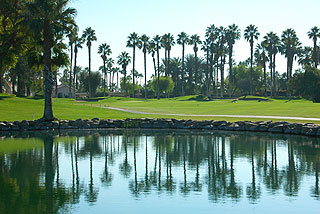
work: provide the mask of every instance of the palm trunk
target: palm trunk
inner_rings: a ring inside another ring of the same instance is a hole
[[[231,87],[233,83],[233,79],[232,66],[232,57],[233,47],[230,43],[229,45],[229,88],[228,86],[229,97],[231,97]]]
[[[89,90],[89,98],[93,97],[92,96],[91,83],[91,45],[88,46],[89,61],[89,78],[88,82],[89,80],[88,84],[89,88],[88,86]]]
[[[221,80],[220,93],[221,98],[225,97],[224,96],[224,64],[223,66],[224,62],[224,56],[221,56],[220,59],[221,62],[220,63]]]
[[[119,74],[119,71],[117,71],[117,88],[119,88],[119,76],[118,78]]]
[[[73,72],[74,78],[73,77],[74,84],[75,90],[76,88],[76,84],[77,86],[76,81],[76,72],[77,58],[77,49],[75,46],[75,50],[74,63],[74,68]]]
[[[3,93],[3,82],[2,84],[3,77],[3,73],[1,67],[0,69],[0,93]]]
[[[250,46],[251,50],[250,63],[250,94],[253,95],[253,38],[251,38]]]
[[[70,70],[69,85],[69,97],[72,97],[72,89],[71,91],[72,83],[72,70],[73,54],[73,43],[71,43],[70,46],[71,50],[70,61]]]
[[[158,69],[157,74],[157,98],[159,101],[160,97],[160,89],[159,84],[160,80],[159,82],[160,76],[160,69],[159,54],[159,47],[157,47],[157,71]]]
[[[51,54],[52,40],[52,36],[49,28],[50,24],[48,20],[45,20],[43,28],[44,46],[44,56],[43,60],[45,68],[44,69],[44,96],[45,102],[43,119],[50,121],[54,120],[52,105],[52,95],[54,80],[53,82],[51,67]]]
[[[125,96],[127,96],[127,92],[126,81],[126,67],[124,70],[124,84]]]
[[[314,58],[314,64],[317,69],[318,62],[317,64],[317,57],[318,59],[317,55],[318,57],[317,44],[317,37],[315,37],[314,40],[314,54],[313,52]]]
[[[103,62],[103,66],[104,80],[103,84],[104,88],[104,98],[106,95],[106,62],[105,58],[106,60],[105,56]]]
[[[185,45],[183,42],[182,47],[182,73],[181,78],[182,76],[181,84],[182,82],[181,86],[182,84],[182,96],[184,96],[184,59],[185,49]]]
[[[269,64],[270,70],[270,75],[271,79],[270,77],[271,82],[270,87],[271,93],[271,97],[273,97],[273,73],[272,64],[273,66],[272,60],[273,62],[272,58],[272,54],[271,53],[269,57],[270,59],[270,66]]]
[[[275,63],[276,55],[274,52],[273,59],[273,85],[274,89],[273,87],[274,95],[276,95],[276,77],[275,73],[276,75],[275,68]]]
[[[207,95],[210,99],[210,90],[211,80],[210,82],[211,74],[209,78],[209,49],[207,50],[206,65],[206,79],[207,87],[206,85],[207,89]]]
[[[267,95],[267,87],[266,72],[266,60],[264,55],[263,57],[263,63],[264,77],[264,90],[265,98]]]
[[[198,95],[198,65],[197,52],[195,52],[195,85],[196,95]]]
[[[133,73],[132,71],[133,79],[133,98],[135,98],[135,89],[134,91],[135,87],[135,43],[133,46]]]
[[[144,66],[145,80],[145,87],[144,85],[145,89],[145,99],[147,99],[147,75],[146,71],[147,73],[146,66],[146,49],[144,52]]]

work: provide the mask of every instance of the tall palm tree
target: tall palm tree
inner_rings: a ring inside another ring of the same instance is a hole
[[[202,42],[202,45],[201,50],[203,50],[205,54],[206,60],[206,93],[209,98],[210,98],[210,94],[211,80],[209,76],[209,69],[210,47],[210,40],[207,38],[206,40]],[[212,73],[211,74],[212,76]]]
[[[141,43],[139,44],[142,44],[138,47],[143,50],[142,51],[144,55],[144,71],[145,83],[144,88],[145,86],[145,99],[147,99],[147,77],[146,60],[146,56],[147,52],[149,49],[149,39],[150,39],[147,35],[143,34],[140,38]]]
[[[133,48],[133,71],[135,70],[135,50],[138,45],[139,47],[140,40],[138,35],[134,32],[132,33],[128,36],[127,45],[127,47],[129,47]],[[134,91],[135,85],[135,76],[133,72],[133,98],[135,97],[135,89]]]
[[[45,1],[41,0],[34,0],[32,1],[28,1],[26,4],[27,11],[26,18],[30,24],[30,29],[35,36],[35,38],[39,38],[38,35],[42,35],[41,43],[43,50],[44,80],[44,98],[45,102],[43,118],[44,120],[51,121],[55,119],[53,115],[52,102],[52,94],[54,82],[53,80],[52,63],[52,50],[54,45],[57,38],[56,37],[67,34],[75,24],[74,17],[76,13],[75,9],[68,7],[69,0],[49,0]],[[37,23],[36,25],[33,23]]]
[[[197,54],[198,50],[198,45],[199,45],[203,42],[199,39],[201,38],[196,34],[195,34],[190,37],[190,45],[193,45],[194,54],[195,56],[195,66],[194,64],[195,68],[194,67],[195,71],[195,80],[196,90],[196,94],[198,94],[198,65],[199,67],[198,62],[198,58]]]
[[[155,44],[155,48],[157,53],[157,98],[159,101],[160,97],[160,91],[159,84],[160,80],[159,82],[160,76],[160,66],[159,51],[161,48],[161,36],[157,35],[153,38],[153,43]]]
[[[124,85],[125,95],[127,95],[126,80],[126,74],[127,70],[126,72],[127,65],[131,62],[131,58],[127,52],[123,52],[117,57],[118,59],[117,63],[121,66],[122,66],[122,68],[124,76]]]
[[[282,32],[281,39],[281,52],[287,59],[287,81],[291,78],[292,74],[293,64],[293,62],[301,48],[301,44],[296,34],[295,30],[294,30],[291,28],[290,28]]]
[[[152,39],[149,43],[148,49],[148,53],[151,54],[153,60],[154,70],[154,77],[158,76],[157,75],[157,70],[155,56],[156,50],[156,46],[153,40]]]
[[[211,24],[211,25],[207,27],[205,34],[206,40],[208,42],[209,48],[208,52],[207,57],[209,57],[210,71],[208,87],[208,97],[211,98],[211,82],[212,80],[215,84],[215,81],[213,81],[214,58],[215,52],[215,42],[217,38],[217,30],[214,24]],[[216,88],[216,83],[215,86]]]
[[[101,44],[98,48],[98,54],[102,54],[100,55],[103,61],[103,68],[104,78],[103,82],[104,80],[103,86],[104,84],[104,97],[106,96],[105,94],[106,78],[106,64],[107,56],[109,56],[112,52],[110,47],[111,46],[105,43]]]
[[[71,94],[72,88],[71,90],[72,86],[72,75],[73,77],[72,72],[73,74],[72,69],[73,57],[74,49],[74,45],[77,35],[78,32],[76,31],[79,30],[75,27],[76,28],[71,28],[71,30],[67,36],[69,40],[70,52],[70,64],[69,81],[69,93],[71,96],[72,92]]]
[[[184,75],[185,71],[184,66],[185,62],[184,64],[185,50],[185,45],[188,45],[190,40],[188,35],[184,32],[182,32],[178,35],[177,44],[178,44],[182,46],[182,65],[181,76],[182,80],[181,78],[182,85],[181,83],[182,91],[182,96],[184,96]]]
[[[273,96],[273,92],[275,91],[275,63],[276,55],[278,52],[280,44],[280,40],[278,36],[274,33],[273,32],[269,32],[265,37],[264,35],[264,41],[266,45],[268,54],[269,55],[270,67],[271,85],[271,96]]]
[[[225,86],[224,83],[224,69],[226,54],[228,51],[226,45],[225,47],[226,41],[226,30],[224,27],[220,26],[221,27],[217,28],[218,38],[218,54],[217,54],[220,58],[220,66],[221,78],[220,95],[222,97],[224,97]]]
[[[111,90],[111,83],[112,79],[111,75],[112,77],[112,73],[114,62],[115,61],[111,58],[108,58],[106,62],[107,66],[107,71],[109,71],[109,90]]]
[[[77,88],[76,74],[77,72],[77,60],[78,50],[82,48],[83,40],[81,37],[76,36],[75,40],[74,41],[74,66],[73,73],[74,79],[73,77],[74,83],[75,88]]]
[[[234,45],[236,40],[239,40],[241,36],[241,32],[237,25],[233,24],[231,25],[229,25],[226,31],[226,40],[228,45],[229,65],[229,97],[231,97],[231,87],[234,82],[232,70],[232,66],[233,62],[232,59],[233,49],[233,45]]]
[[[97,40],[97,38],[95,34],[95,29],[94,31],[91,27],[87,27],[83,32],[82,37],[86,42],[86,44],[88,48],[88,53],[89,65],[88,69],[89,75],[89,83],[88,81],[89,89],[89,97],[92,97],[91,80],[91,50],[92,42]]]
[[[252,96],[253,94],[253,81],[252,77],[253,73],[253,67],[252,69],[253,63],[253,54],[254,40],[257,40],[260,34],[258,31],[258,29],[255,25],[249,24],[251,25],[247,26],[244,32],[244,37],[250,44],[251,51],[250,60],[250,91]]]
[[[312,47],[303,47],[305,48],[301,48],[300,52],[299,50],[298,58],[299,56],[298,63],[304,68],[305,68],[309,66],[310,67],[312,63],[313,59],[312,61],[312,55],[313,51]]]
[[[314,65],[317,69],[318,61],[319,61],[318,57],[319,53],[317,45],[317,39],[320,38],[320,29],[316,26],[314,26],[308,33],[308,37],[313,40],[314,45],[313,49],[313,53],[312,57],[313,56]]]
[[[264,93],[266,97],[267,95],[267,81],[266,74],[267,76],[266,69],[266,63],[268,60],[267,53],[266,55],[267,49],[267,45],[264,41],[257,45],[257,46],[254,54],[256,59],[257,65],[263,67],[264,75]]]

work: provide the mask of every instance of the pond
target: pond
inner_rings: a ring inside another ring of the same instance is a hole
[[[11,136],[0,136],[0,213],[168,213],[320,213],[320,186],[319,182],[320,160],[320,139],[301,136],[280,135],[259,133],[150,130],[100,130],[98,131],[78,131],[22,133]]]

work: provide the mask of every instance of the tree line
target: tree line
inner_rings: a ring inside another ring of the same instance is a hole
[[[206,28],[203,42],[197,34],[192,35],[182,32],[175,37],[170,33],[150,37],[144,34],[140,36],[134,32],[129,35],[126,43],[127,47],[132,48],[132,55],[124,51],[115,60],[110,57],[112,53],[110,45],[106,43],[100,44],[97,51],[103,61],[99,69],[103,75],[92,74],[91,65],[92,43],[97,41],[95,30],[90,27],[86,28],[80,36],[75,20],[76,9],[69,7],[70,0],[34,0],[30,1],[14,0],[1,0],[0,19],[0,94],[6,82],[10,82],[13,91],[17,88],[17,95],[29,95],[31,91],[42,93],[45,100],[44,120],[53,120],[52,103],[52,93],[54,85],[57,81],[60,69],[65,69],[62,80],[72,86],[88,92],[89,97],[94,96],[98,87],[105,97],[108,90],[120,90],[127,96],[136,97],[136,93],[140,90],[144,97],[181,96],[192,94],[203,94],[209,98],[216,97],[229,97],[247,94],[254,95],[275,96],[285,92],[287,96],[296,95],[304,95],[311,98],[315,101],[319,100],[319,87],[320,76],[318,68],[319,56],[318,38],[320,37],[320,31],[318,27],[312,27],[307,34],[313,42],[313,47],[303,47],[293,28],[286,29],[280,36],[273,32],[266,33],[261,43],[255,44],[260,35],[258,28],[254,25],[250,25],[245,28],[243,35],[244,39],[250,43],[250,58],[243,62],[236,63],[233,56],[235,42],[240,39],[242,34],[238,26],[233,24],[226,27],[211,25]],[[85,44],[88,49],[88,66],[80,77],[81,70],[77,64],[77,58],[78,52]],[[287,60],[287,72],[282,76],[276,70],[276,54],[283,54]],[[144,74],[140,74],[136,69],[136,49],[142,50],[144,57]],[[154,70],[151,80],[147,81],[147,54],[151,54]],[[177,44],[181,46],[181,57],[171,57],[171,48]],[[293,62],[297,59],[302,68],[297,72],[293,73]],[[187,45],[193,46],[193,54],[185,55],[185,49]],[[144,78],[144,84],[137,84],[137,77]],[[160,52],[163,48],[165,53],[165,58],[160,60]],[[92,75],[99,79],[98,84],[94,83]],[[117,84],[113,83],[115,73],[117,77]],[[128,70],[128,66],[132,61],[132,69]],[[204,52],[204,57],[199,56],[200,51]],[[119,82],[119,73],[123,76]],[[225,76],[225,70],[230,71]],[[116,62],[120,67],[116,67]]]

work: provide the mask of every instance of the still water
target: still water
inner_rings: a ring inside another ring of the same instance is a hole
[[[8,214],[13,213],[150,213],[308,213],[320,213],[320,186],[319,182],[320,160],[320,139],[297,136],[231,132],[149,131],[132,130],[106,131],[89,131],[46,133],[27,133],[0,137],[0,213]]]

